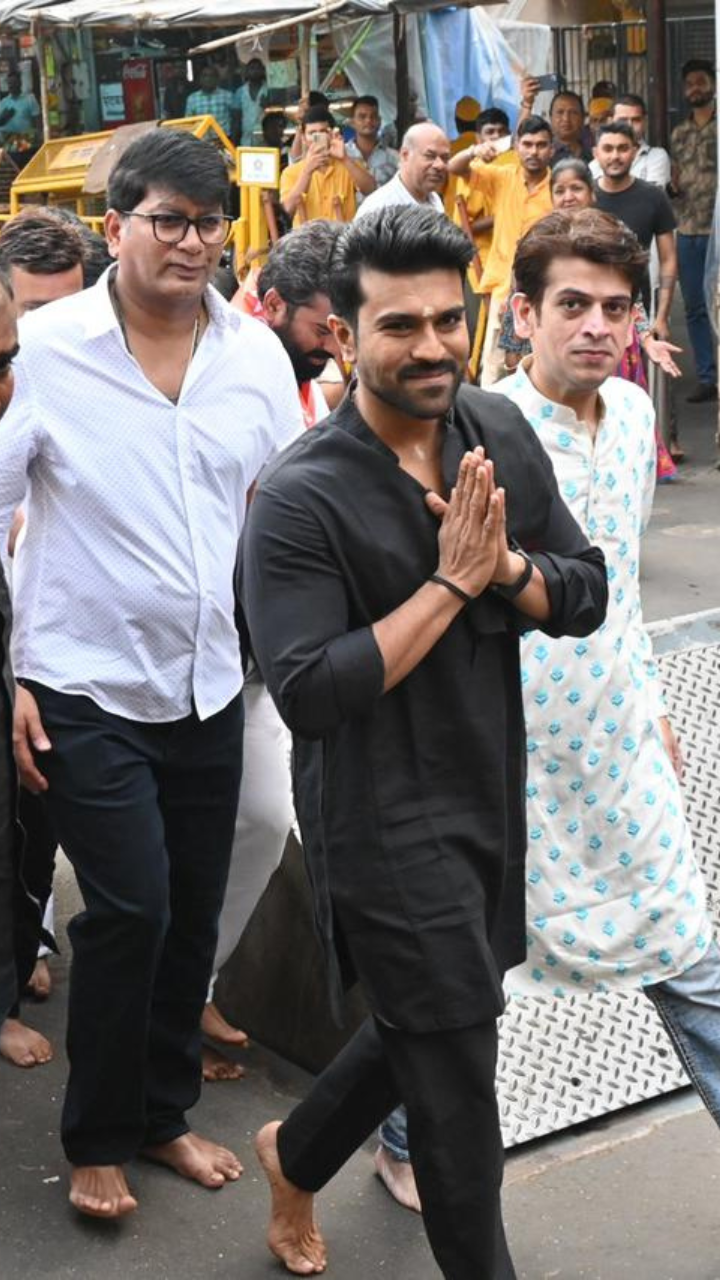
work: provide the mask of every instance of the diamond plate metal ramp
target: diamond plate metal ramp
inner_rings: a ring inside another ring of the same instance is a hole
[[[513,1000],[501,1022],[498,1092],[505,1145],[514,1145],[671,1091],[688,1082],[652,1005],[640,992],[611,995],[587,995],[545,1000]],[[683,793],[698,858],[705,875],[715,926],[720,925],[720,609],[649,625],[664,681],[669,714],[681,741],[685,762]]]

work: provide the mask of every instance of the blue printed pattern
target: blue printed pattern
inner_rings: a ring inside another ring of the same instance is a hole
[[[606,555],[610,591],[607,620],[590,638],[553,640],[536,631],[522,641],[522,678],[528,734],[528,959],[506,977],[506,989],[510,995],[556,995],[642,986],[674,976],[700,959],[712,937],[703,884],[693,853],[676,779],[657,727],[664,705],[649,638],[642,622],[639,586],[639,542],[652,500],[655,470],[654,424],[651,401],[641,389],[620,379],[610,378],[602,388],[605,412],[593,444],[590,432],[572,411],[541,398],[522,368],[495,389],[515,401],[537,432],[552,461],[562,495],[581,526]]]

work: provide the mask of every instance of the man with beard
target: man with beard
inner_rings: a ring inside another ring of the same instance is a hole
[[[517,634],[530,625],[554,634],[587,634],[603,620],[607,592],[602,556],[587,542],[559,496],[549,463],[519,411],[462,383],[469,349],[462,281],[473,248],[458,227],[427,209],[388,208],[353,222],[339,237],[330,269],[331,328],[357,374],[356,388],[326,422],[298,439],[263,476],[250,513],[243,565],[243,593],[254,650],[275,702],[294,735],[296,802],[320,929],[337,998],[339,973],[360,978],[372,1015],[285,1122],[265,1125],[256,1142],[273,1194],[269,1247],[295,1274],[318,1273],[326,1267],[325,1246],[313,1219],[313,1197],[401,1098],[407,1106],[410,1140],[430,1243],[443,1275],[451,1280],[509,1280],[514,1274],[499,1210],[503,1152],[493,1082],[503,971],[524,955],[524,745]]]
[[[717,185],[717,127],[715,97],[716,76],[712,64],[702,59],[691,59],[682,68],[684,96],[690,108],[690,116],[674,128],[671,137],[672,183],[669,193],[673,199],[678,224],[677,249],[680,278],[689,335],[695,359],[698,385],[688,399],[692,404],[717,399],[717,371],[716,348],[705,301],[704,278],[709,238],[712,227]]]
[[[677,274],[677,260],[674,235],[675,219],[667,196],[656,184],[634,177],[631,171],[639,147],[631,124],[621,121],[614,121],[600,127],[594,155],[602,171],[596,187],[596,207],[621,220],[637,237],[643,249],[648,250],[655,242],[659,263],[659,288],[657,308],[652,320],[655,335],[666,341],[669,337],[669,319]],[[646,271],[642,294],[646,311],[651,314],[650,279]]]
[[[501,167],[493,163],[498,153],[492,141],[482,142],[452,158],[449,172],[462,175],[472,174],[474,189],[486,195],[494,213],[493,234],[480,285],[480,293],[489,298],[487,324],[483,346],[481,382],[483,387],[489,387],[498,379],[504,356],[498,345],[504,308],[511,291],[513,259],[518,241],[529,228],[552,209],[549,172],[552,149],[552,134],[548,122],[539,116],[530,115],[518,126],[516,144],[519,165]]]
[[[306,427],[312,426],[327,414],[327,406],[316,381],[329,360],[340,358],[337,343],[327,323],[330,307],[327,285],[330,258],[341,227],[340,223],[317,219],[297,228],[282,238],[271,251],[266,263],[258,274],[255,289],[250,282],[238,292],[232,303],[242,310],[267,324],[281,341],[293,365]]]
[[[250,655],[243,688],[245,727],[242,780],[228,882],[219,924],[213,978],[200,1025],[205,1039],[216,1043],[203,1046],[203,1076],[206,1081],[237,1079],[243,1074],[242,1067],[216,1049],[215,1044],[245,1047],[246,1033],[228,1023],[213,999],[216,975],[232,954],[281,856],[294,818],[289,761],[289,735]],[[268,324],[284,346],[294,369],[305,427],[312,427],[330,412],[316,379],[330,357],[340,355],[327,321],[330,310],[328,274],[331,255],[341,228],[340,224],[318,219],[289,233],[275,245],[259,275],[255,292],[248,288],[237,298],[237,306]]]

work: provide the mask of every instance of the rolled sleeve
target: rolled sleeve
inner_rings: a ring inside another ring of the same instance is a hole
[[[367,714],[384,690],[384,663],[370,626],[352,626],[347,591],[338,559],[320,522],[309,508],[289,498],[271,479],[262,486],[253,503],[244,536],[240,592],[256,659],[281,716],[291,730],[302,737],[318,738],[337,727],[344,719]]]

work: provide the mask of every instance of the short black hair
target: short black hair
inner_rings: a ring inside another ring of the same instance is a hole
[[[552,129],[548,120],[541,116],[536,114],[532,114],[524,119],[517,128],[517,135],[518,139],[528,134],[536,134],[540,132],[546,132],[552,139]]]
[[[95,284],[102,274],[114,261],[109,252],[107,243],[104,237],[91,229],[74,211],[62,206],[57,206],[49,210],[55,218],[76,228],[82,236],[84,248],[83,269],[83,287],[87,288]]]
[[[328,107],[318,104],[309,107],[303,118],[302,124],[303,128],[307,125],[313,123],[326,123],[331,127],[335,127],[335,121],[333,116]]]
[[[606,134],[619,134],[630,140],[634,147],[638,145],[632,126],[626,121],[619,120],[615,122],[609,121],[599,126],[596,133],[596,141],[599,141],[602,136]]]
[[[220,151],[211,143],[185,131],[163,127],[150,130],[130,144],[122,154],[110,174],[107,193],[107,207],[120,211],[131,211],[144,199],[150,187],[164,189],[187,198],[204,207],[225,206],[229,191],[229,179],[225,161]]]
[[[585,115],[585,108],[582,96],[575,91],[568,89],[559,89],[552,97],[549,110],[549,114],[551,114],[556,101],[562,98],[573,98],[577,103],[584,118]]]
[[[300,306],[308,305],[316,294],[330,295],[330,265],[334,250],[343,228],[342,223],[319,219],[303,224],[282,237],[272,248],[258,276],[257,288],[261,302],[272,287],[292,310]]]
[[[475,128],[478,133],[487,125],[497,124],[509,129],[509,117],[502,109],[495,107],[489,107],[480,112],[475,123]]]
[[[323,106],[327,107],[329,104],[329,99],[324,93],[318,90],[310,90],[308,94],[308,107],[311,108],[315,106]]]
[[[691,72],[705,72],[714,82],[716,79],[716,73],[714,65],[708,60],[700,58],[691,58],[684,63],[681,70],[681,74],[683,81]]]
[[[446,217],[433,209],[403,206],[390,206],[368,214],[343,227],[332,256],[329,281],[332,310],[356,330],[359,309],[364,301],[360,278],[362,268],[380,271],[387,274],[423,273],[436,269],[456,269],[463,280],[474,250],[472,244],[459,228]]]
[[[647,116],[647,107],[645,101],[640,95],[633,93],[627,93],[614,97],[613,106],[622,105],[628,105],[638,107]]]
[[[373,95],[367,94],[356,97],[353,101],[350,114],[352,115],[359,106],[367,106],[379,111],[379,103],[378,98]]]
[[[69,271],[78,265],[84,265],[85,251],[84,238],[79,228],[66,222],[45,207],[27,206],[4,224],[0,233],[0,265],[7,273],[13,265],[36,275],[52,275]]]

